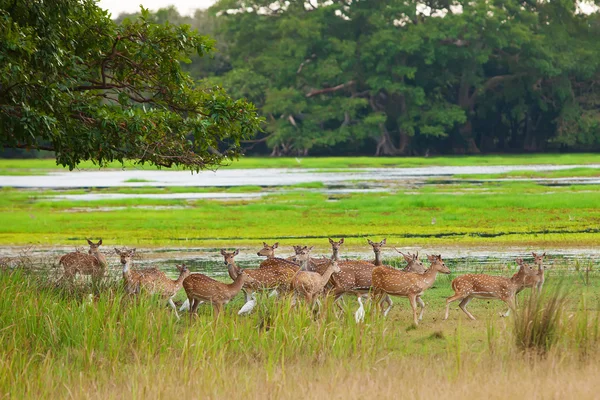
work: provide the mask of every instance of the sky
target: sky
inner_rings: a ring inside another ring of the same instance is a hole
[[[180,14],[187,15],[192,15],[196,9],[205,9],[214,4],[217,0],[101,0],[97,3],[101,8],[106,9],[111,13],[113,18],[124,12],[131,13],[139,11],[141,3],[146,8],[154,11],[174,4]]]
[[[140,4],[144,4],[144,7],[154,11],[172,5],[176,7],[180,14],[185,15],[192,15],[196,9],[205,9],[214,4],[217,0],[99,0],[98,5],[104,9],[108,9],[114,19],[121,13],[124,12],[131,13],[139,11]],[[579,5],[582,12],[588,13],[595,10],[597,6],[581,1]]]

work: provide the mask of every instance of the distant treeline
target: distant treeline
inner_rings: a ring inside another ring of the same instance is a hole
[[[192,17],[181,16],[172,8],[159,10],[151,15],[157,22],[189,25],[214,38],[220,51],[212,57],[195,58],[185,67],[194,77],[224,86],[235,97],[245,97],[254,102],[267,121],[254,142],[246,143],[248,153],[279,155],[412,155],[496,152],[588,151],[600,149],[600,15],[591,4],[572,1],[532,1],[528,0],[454,1],[371,0],[367,1],[300,1],[222,0],[209,10],[199,11]],[[120,15],[118,21],[137,15]]]

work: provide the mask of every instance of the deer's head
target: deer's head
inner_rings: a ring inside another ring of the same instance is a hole
[[[297,263],[302,263],[308,261],[310,257],[310,252],[313,248],[315,246],[294,246],[296,253],[293,257],[293,261]]]
[[[276,248],[277,250],[279,243],[277,242],[275,243],[271,246],[269,245],[265,242],[263,242],[263,248],[258,252],[257,253],[258,256],[264,256],[268,258],[272,258],[275,254],[274,253]]]
[[[97,243],[93,243],[91,240],[87,239],[87,241],[90,247],[88,253],[90,255],[94,255],[98,254],[99,250],[99,246],[103,245],[102,244],[102,239],[100,239]]]
[[[427,255],[428,260],[431,264],[430,269],[432,269],[435,271],[446,274],[450,274],[451,273],[450,269],[446,266],[444,261],[443,260],[441,255]]]
[[[183,277],[183,279],[191,274],[191,272],[184,263],[181,265],[176,265],[176,267],[180,274],[180,277]]]
[[[538,267],[542,267],[543,265],[544,257],[546,256],[546,252],[545,252],[542,254],[538,254],[534,252],[531,253],[534,258],[534,264],[538,266]]]
[[[423,273],[425,272],[425,268],[423,262],[419,260],[418,256],[418,252],[414,254],[407,252],[407,254],[405,254],[396,249],[395,249],[397,252],[401,254],[407,263],[407,269],[411,271],[412,272],[419,273]]]
[[[120,256],[120,263],[124,265],[132,261],[135,255],[136,249],[136,248],[131,249],[127,250],[127,249],[120,250],[116,248],[114,249],[116,253],[116,254]]]
[[[332,240],[334,239],[329,238],[329,242],[331,245],[333,250],[335,251],[339,250],[339,249],[344,242],[344,238],[342,238],[338,241]]]
[[[381,248],[386,244],[386,238],[384,238],[381,242],[377,243],[374,242],[368,239],[368,244],[372,247],[375,254],[379,254],[381,252]]]
[[[228,266],[230,265],[234,265],[235,264],[234,257],[238,255],[239,254],[239,250],[237,248],[234,252],[228,253],[225,249],[221,249],[221,254],[224,258],[224,264]]]

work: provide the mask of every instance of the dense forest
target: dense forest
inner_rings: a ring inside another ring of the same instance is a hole
[[[242,144],[247,154],[284,155],[418,155],[517,152],[595,151],[600,148],[600,0],[589,2],[565,0],[414,1],[410,0],[321,0],[304,1],[220,0],[209,10],[199,10],[192,16],[181,16],[173,7],[152,12],[142,18],[170,26],[190,26],[219,50],[210,57],[191,56],[181,67],[192,76],[201,88],[223,87],[232,98],[245,98],[254,103],[264,121],[254,139],[245,138]],[[141,18],[140,14],[113,16],[118,25],[127,25]]]
[[[600,148],[600,16],[593,4],[564,0],[542,1],[518,0],[486,1],[343,1],[252,1],[222,0],[209,10],[199,11],[192,17],[181,16],[172,8],[153,13],[157,21],[188,25],[215,39],[219,53],[212,58],[193,59],[185,68],[196,78],[221,85],[233,96],[243,96],[254,102],[267,122],[255,141],[247,144],[248,151],[278,155],[370,154],[381,155],[469,154],[483,152],[589,151]],[[136,17],[121,14],[117,20]]]

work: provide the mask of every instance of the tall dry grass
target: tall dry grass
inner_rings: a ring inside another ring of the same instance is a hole
[[[236,316],[237,307],[230,307],[216,320],[209,307],[201,308],[198,317],[177,320],[161,299],[144,296],[132,298],[123,294],[121,282],[109,283],[94,295],[89,285],[69,287],[48,283],[39,276],[18,272],[0,274],[0,398],[167,398],[180,397],[203,398],[361,398],[374,396],[411,398],[510,397],[561,398],[575,396],[592,399],[596,393],[595,377],[598,373],[598,313],[585,298],[560,314],[554,344],[546,348],[544,357],[525,355],[515,344],[519,332],[511,321],[496,318],[480,322],[467,321],[461,315],[454,321],[437,321],[436,308],[428,308],[425,324],[410,331],[410,315],[401,301],[396,307],[401,310],[385,319],[368,309],[366,323],[356,325],[351,306],[343,314],[327,301],[319,314],[303,306],[291,309],[290,300],[261,297],[255,313],[243,318]]]

